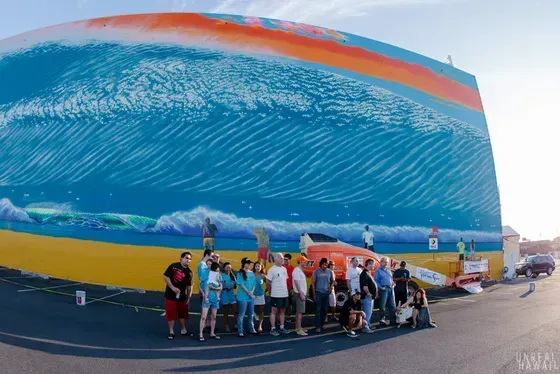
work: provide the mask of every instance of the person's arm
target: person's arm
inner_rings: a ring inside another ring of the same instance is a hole
[[[168,276],[164,275],[163,277],[166,284],[173,292],[177,294],[178,292],[179,294],[180,290],[172,284],[171,280]]]
[[[270,296],[271,292],[271,272],[270,274],[271,269],[269,269],[266,275],[266,279],[267,291],[269,294]]]
[[[351,285],[350,273],[352,268],[348,268],[348,270],[346,272],[346,278],[348,290],[350,292],[352,292]]]
[[[313,300],[317,301],[316,294],[316,279],[317,281],[316,271],[314,271],[312,275],[312,290]]]
[[[426,297],[423,297],[423,303],[422,308],[424,308],[428,307],[428,301]]]
[[[374,288],[371,293],[375,295],[376,300],[379,296],[379,293],[377,283],[376,284],[375,279],[372,279],[373,283],[373,286]]]
[[[360,276],[360,284],[362,291],[363,292],[367,294],[365,295],[370,295],[369,287],[367,285],[367,278],[366,280],[367,275],[365,271],[363,271]]]

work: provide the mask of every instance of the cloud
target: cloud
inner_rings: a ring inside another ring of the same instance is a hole
[[[456,0],[222,0],[210,11],[213,13],[223,13],[247,15],[270,18],[288,20],[298,22],[319,23],[323,24],[326,22],[355,17],[367,16],[373,10],[377,8],[385,8],[406,7],[437,4]]]

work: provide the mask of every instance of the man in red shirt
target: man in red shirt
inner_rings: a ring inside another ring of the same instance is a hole
[[[294,270],[294,266],[290,264],[292,258],[290,254],[284,254],[284,266],[286,269],[288,274],[287,285],[290,297],[289,298],[289,302],[287,310],[286,308],[286,313],[287,317],[286,320],[291,323],[295,323],[295,317],[292,316],[292,301],[294,293],[293,291],[292,274]]]

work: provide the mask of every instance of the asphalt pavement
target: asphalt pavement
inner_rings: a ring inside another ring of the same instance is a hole
[[[430,310],[439,327],[432,329],[378,327],[373,334],[361,334],[358,339],[349,339],[338,325],[330,324],[324,333],[300,337],[292,333],[286,336],[274,337],[268,334],[240,338],[232,334],[220,333],[221,341],[209,339],[202,344],[196,339],[199,314],[195,305],[188,328],[196,337],[178,337],[173,341],[168,341],[166,323],[161,315],[163,303],[162,294],[157,292],[139,293],[132,290],[118,290],[53,279],[44,280],[0,267],[0,373],[117,373],[208,372],[221,371],[251,373],[301,372],[314,373],[366,372],[387,373],[487,373],[560,372],[560,274],[537,277],[535,292],[529,292],[529,280],[523,278],[486,287],[481,294],[472,295],[462,290],[441,290],[429,292]],[[82,307],[75,304],[75,293],[77,289],[86,291],[88,304]],[[309,327],[313,326],[313,316],[306,316],[304,324]]]

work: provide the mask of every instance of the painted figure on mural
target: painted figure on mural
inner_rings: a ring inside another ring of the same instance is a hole
[[[469,257],[471,260],[475,260],[475,245],[474,240],[471,240],[470,246],[469,249]]]
[[[257,237],[258,255],[258,261],[263,261],[265,269],[267,266],[267,262],[273,262],[272,254],[269,247],[270,243],[270,239],[269,235],[265,233],[265,228],[255,228],[252,233]]]
[[[201,230],[203,238],[203,245],[204,249],[209,249],[214,250],[215,248],[215,233],[219,231],[218,230],[215,224],[212,224],[209,217],[205,218],[205,223],[201,226]]]
[[[374,246],[375,238],[373,232],[369,230],[369,226],[367,225],[366,224],[365,229],[365,230],[362,234],[362,239],[364,246],[365,249],[368,249],[375,253]]]
[[[459,259],[460,261],[464,261],[465,244],[464,245],[463,238],[460,238],[460,240],[457,245],[457,247],[459,254]]]

